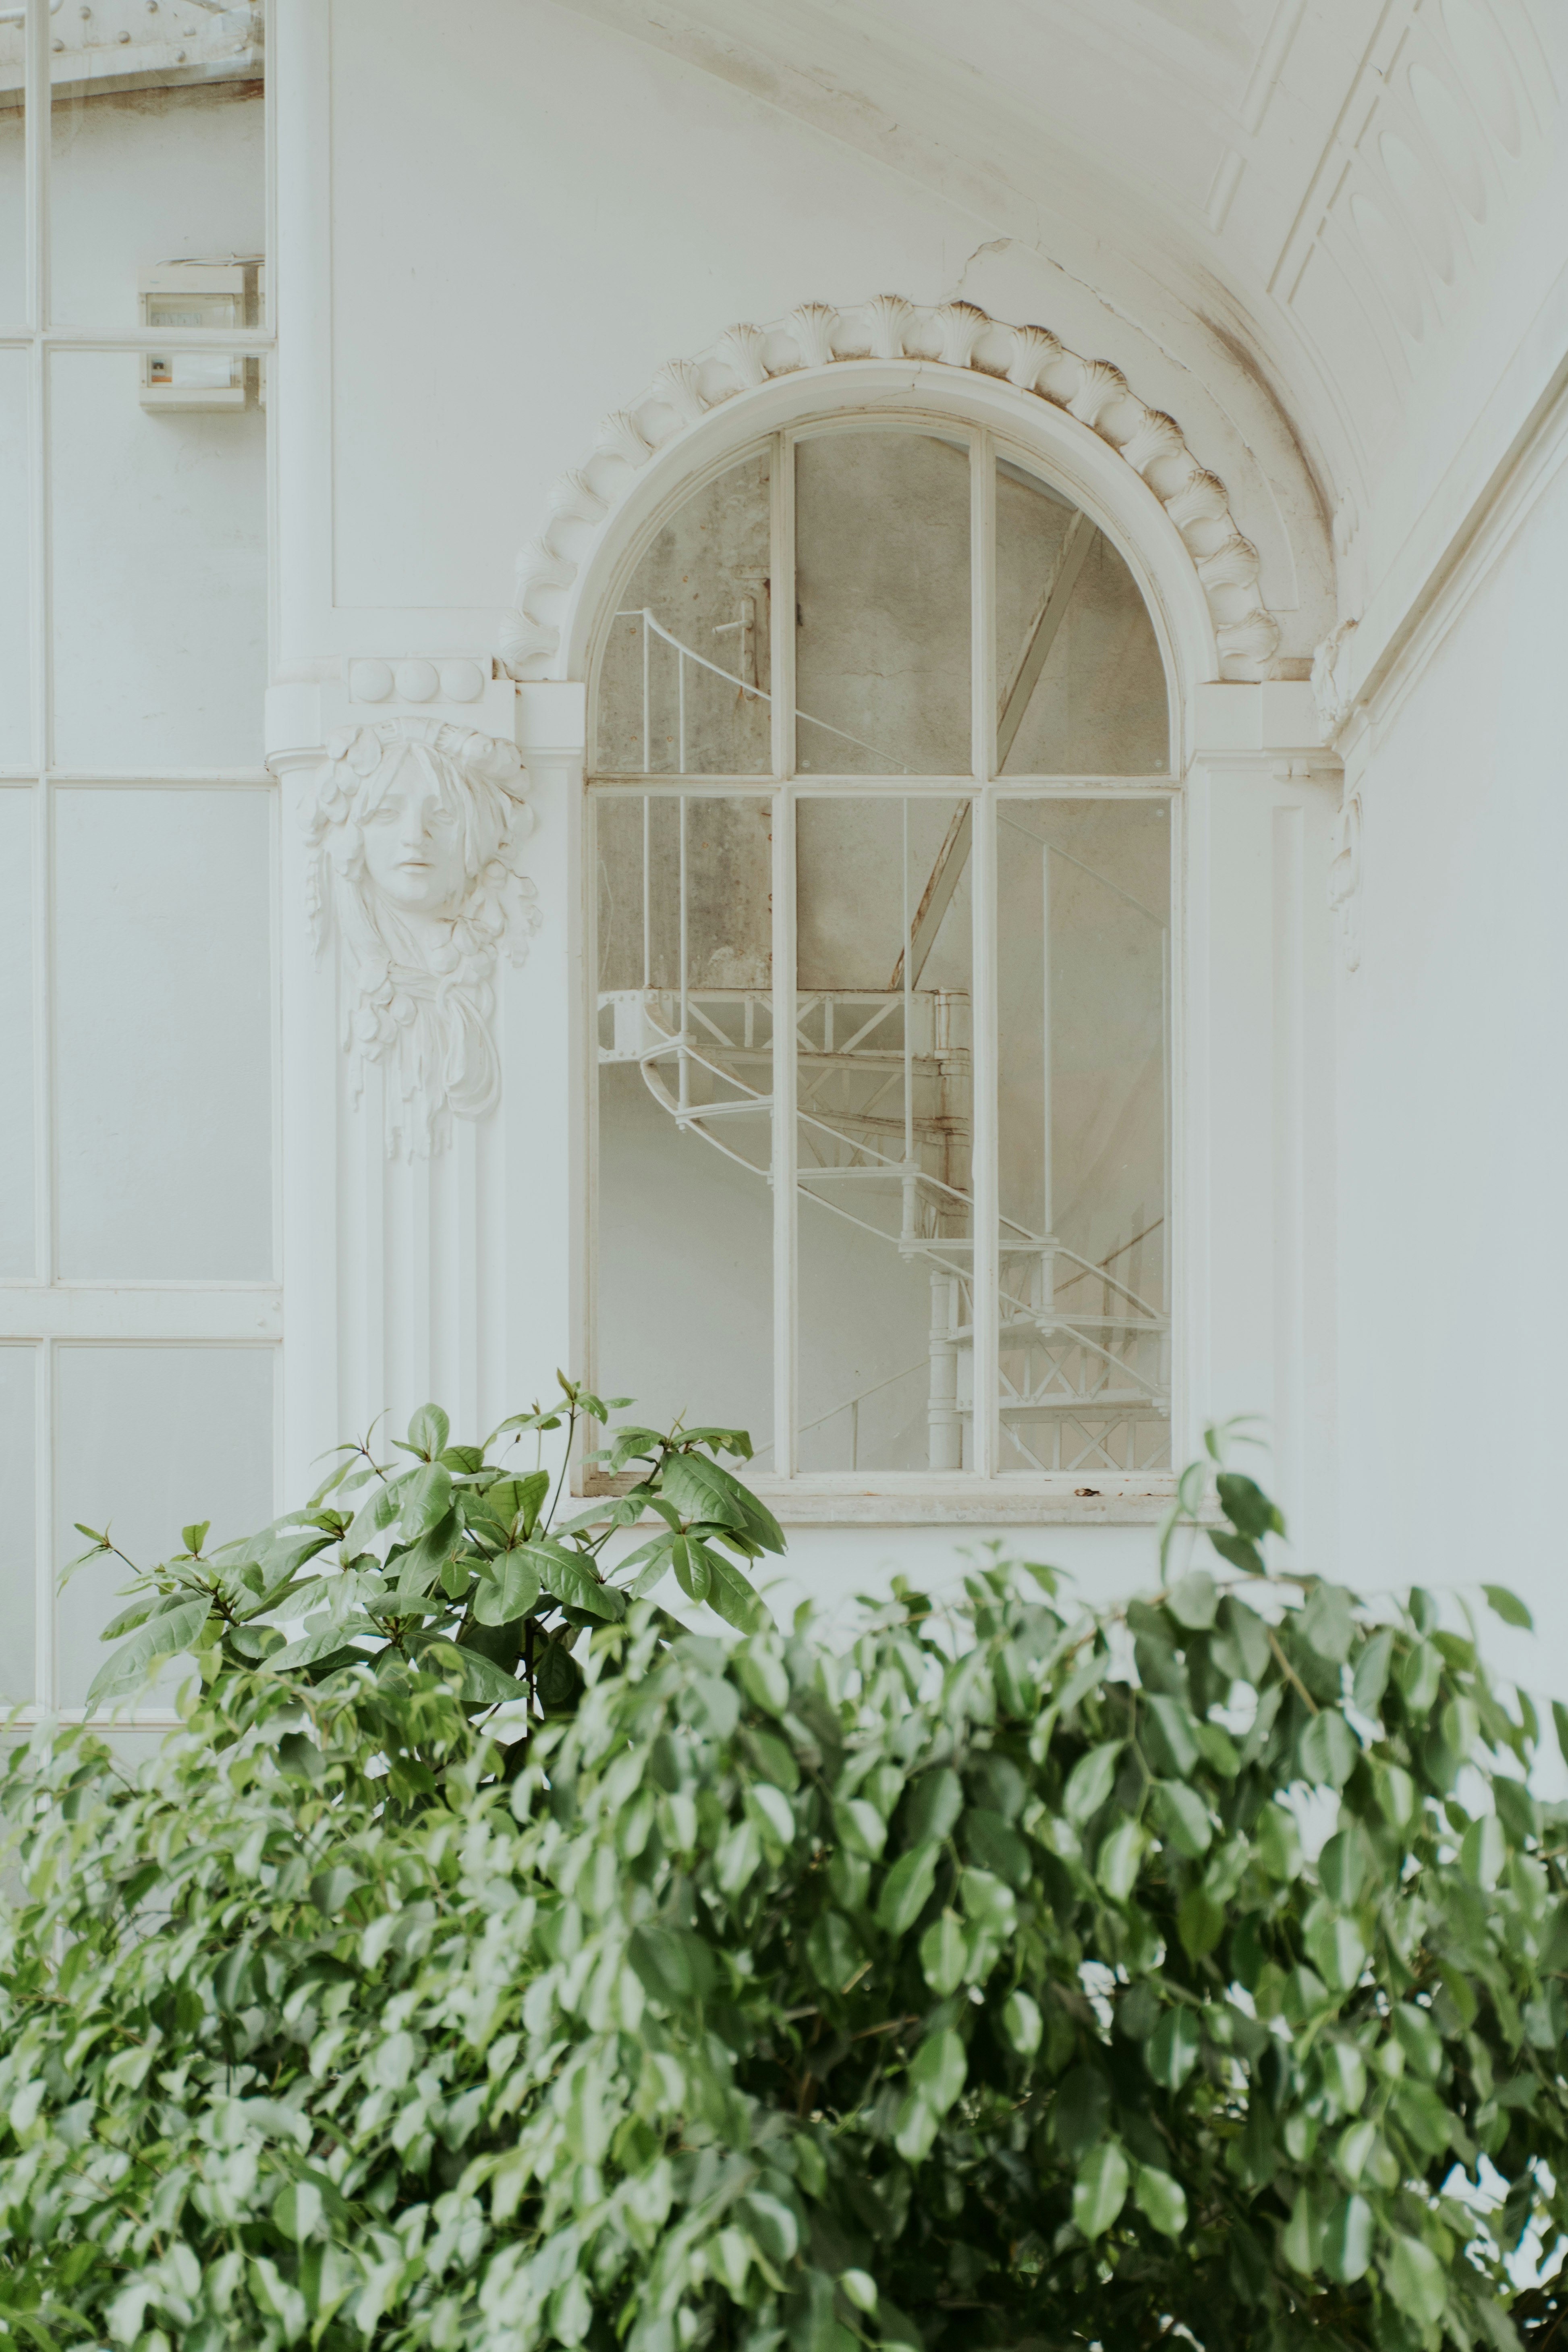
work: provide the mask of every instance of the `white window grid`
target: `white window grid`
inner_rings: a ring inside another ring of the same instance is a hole
[[[998,811],[1010,801],[1160,800],[1170,806],[1171,846],[1164,1046],[1167,1076],[1164,1206],[1171,1329],[1170,1428],[1173,1464],[1186,1431],[1179,1323],[1181,1086],[1182,793],[1175,773],[998,775],[994,586],[996,460],[1004,457],[1050,484],[1049,465],[1016,441],[937,410],[887,413],[866,408],[805,420],[736,450],[673,489],[623,563],[600,626],[590,677],[586,877],[595,874],[594,803],[605,799],[767,798],[772,807],[773,1136],[773,1428],[766,1444],[774,1467],[754,1483],[832,1506],[855,1495],[991,1502],[1008,1515],[1036,1500],[1099,1502],[1116,1492],[1159,1499],[1174,1491],[1175,1471],[1023,1473],[1001,1461],[999,1121],[995,891]],[[973,1466],[960,1471],[801,1471],[798,1128],[794,1021],[776,1016],[781,1000],[796,992],[795,810],[803,799],[864,799],[880,794],[970,803],[974,819],[969,864],[973,929]],[[595,731],[605,649],[630,578],[658,530],[701,483],[768,452],[772,580],[795,583],[795,448],[804,439],[868,430],[935,434],[970,449],[971,773],[942,775],[796,772],[795,597],[781,588],[770,597],[771,775],[597,772]],[[614,1378],[613,1365],[599,1366],[596,1304],[598,1069],[590,1066],[585,1088],[590,1206],[584,1357],[595,1380]],[[598,958],[596,892],[585,895],[587,1036],[596,1063]],[[1183,740],[1173,664],[1153,598],[1144,597],[1161,647],[1170,701],[1168,739],[1173,751]],[[587,1493],[612,1483],[591,1472],[579,1482]]]
[[[58,1355],[67,1346],[264,1348],[275,1358],[275,1429],[279,1423],[281,1321],[280,1041],[278,1032],[279,929],[276,780],[266,768],[69,768],[57,761],[51,516],[55,483],[51,426],[52,368],[57,352],[140,354],[207,351],[262,359],[276,350],[273,271],[263,272],[263,321],[256,327],[109,329],[55,323],[52,312],[51,185],[54,97],[51,74],[50,0],[26,0],[24,89],[24,309],[20,321],[0,320],[0,350],[26,357],[28,696],[32,760],[21,766],[0,765],[0,790],[30,795],[35,1258],[32,1275],[0,1280],[0,1345],[28,1348],[34,1356],[35,1582],[34,1703],[23,1715],[83,1713],[58,1707],[60,1566],[80,1541],[59,1518],[57,1474]],[[59,1272],[54,994],[57,792],[72,790],[266,790],[273,803],[272,905],[273,1277],[267,1281],[68,1279]],[[268,409],[268,655],[277,644],[274,488],[275,411]],[[275,251],[275,147],[269,91],[266,100],[266,247]],[[134,1710],[124,1721],[161,1728],[176,1719],[157,1705]],[[264,55],[272,52],[273,7],[264,10]]]

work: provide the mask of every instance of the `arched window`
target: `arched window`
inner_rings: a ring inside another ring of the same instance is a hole
[[[920,1477],[1076,1480],[1170,1465],[1171,698],[1153,622],[1122,552],[1019,451],[966,423],[857,415],[775,433],[686,491],[635,551],[597,643],[589,764],[596,1010],[594,1298],[597,1374],[647,1412],[749,1425],[763,1471],[834,1486]]]

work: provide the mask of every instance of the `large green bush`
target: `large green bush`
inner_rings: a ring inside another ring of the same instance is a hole
[[[1524,2238],[1551,2250],[1568,2214],[1562,2054],[1568,1931],[1563,1818],[1525,1786],[1537,1726],[1418,1592],[1380,1624],[1339,1587],[1263,1573],[1272,1509],[1248,1480],[1220,1475],[1221,1550],[1141,1602],[1098,1615],[1069,1606],[1048,1570],[986,1566],[951,1609],[901,1588],[846,1650],[763,1626],[723,1642],[684,1633],[649,1600],[577,1608],[572,1675],[527,1702],[523,1739],[491,1736],[461,1643],[390,1639],[404,1560],[350,1568],[362,1655],[303,1654],[205,1614],[185,1729],[134,1774],[79,1729],[38,1730],[3,1784],[21,1883],[0,1954],[0,2317],[41,2346],[418,2347],[514,2352],[537,2345],[851,2352],[856,2345],[1156,2345],[1513,2346],[1516,2325],[1550,2337],[1560,2312],[1552,2289],[1514,2294],[1507,2261]],[[667,1502],[674,1543],[768,1535],[750,1497],[708,1483],[698,1513]]]

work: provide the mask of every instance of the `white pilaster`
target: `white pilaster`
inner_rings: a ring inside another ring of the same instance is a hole
[[[1273,1456],[1256,1459],[1286,1510],[1298,1555],[1321,1567],[1332,1535],[1333,1197],[1333,929],[1327,890],[1341,780],[1338,761],[1319,746],[1309,688],[1297,684],[1226,685],[1200,689],[1185,794],[1186,930],[1179,961],[1187,1069],[1176,1091],[1178,1198],[1186,1343],[1178,1459],[1194,1451],[1205,1423],[1248,1412]]]

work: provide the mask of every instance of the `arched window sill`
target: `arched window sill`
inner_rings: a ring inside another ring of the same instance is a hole
[[[1175,1473],[1064,1473],[1058,1476],[984,1480],[966,1474],[868,1476],[840,1474],[789,1480],[747,1474],[743,1464],[740,1475],[783,1524],[997,1526],[1158,1524],[1176,1496]],[[629,1493],[638,1482],[634,1476],[589,1473],[575,1481],[575,1492],[583,1498]]]

